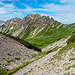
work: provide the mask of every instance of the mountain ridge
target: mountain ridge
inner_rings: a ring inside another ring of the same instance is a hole
[[[55,21],[51,16],[51,18],[48,16],[41,16],[38,14],[32,14],[28,15],[22,19],[18,18],[14,18],[6,22],[0,29],[1,32],[7,34],[11,35],[12,36],[17,37],[21,39],[26,40],[26,41],[36,45],[37,47],[42,48],[46,46],[50,43],[55,41],[63,37],[65,37],[71,34],[75,28],[75,25],[74,24],[70,25],[67,26],[57,21]]]

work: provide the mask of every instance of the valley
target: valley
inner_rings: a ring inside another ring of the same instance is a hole
[[[41,49],[49,44],[58,40],[59,39],[69,36],[75,29],[75,24],[72,24],[67,26],[61,23],[56,21],[52,18],[49,18],[49,16],[42,16],[42,17],[38,14],[31,14],[29,15],[28,15],[22,19],[18,18],[14,18],[10,20],[9,20],[6,22],[5,23],[0,29],[1,32],[12,36],[17,37],[26,41],[30,43],[35,45],[36,46],[40,49]]]
[[[9,20],[6,21],[0,28],[0,75],[34,75],[74,75],[75,73],[75,39],[75,23],[69,25],[65,25],[55,20],[51,17],[47,16],[41,16],[38,14],[30,14],[25,17],[21,19],[22,18],[13,18]]]

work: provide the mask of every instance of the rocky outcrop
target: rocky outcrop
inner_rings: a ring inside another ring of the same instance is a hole
[[[21,19],[19,18],[14,18],[12,19],[11,19],[5,22],[4,26],[8,26],[11,27],[17,25]]]
[[[11,35],[15,37],[19,37],[21,40],[21,38],[25,40],[26,38],[30,38],[38,35],[41,36],[45,35],[46,33],[48,37],[49,36],[50,36],[55,32],[61,28],[63,28],[63,26],[66,26],[61,23],[56,21],[51,17],[51,18],[48,16],[41,16],[38,14],[31,14],[29,15],[28,15],[22,19],[18,18],[14,18],[9,20],[6,22],[5,23],[0,29],[1,32],[4,33]]]
[[[44,26],[48,24],[48,23],[50,24],[55,21],[54,20],[53,18],[49,18],[49,16],[45,17],[47,16],[43,16],[36,22],[37,24],[37,26]]]
[[[19,22],[19,26],[22,27],[24,27],[30,24],[31,22],[39,17],[42,17],[38,14],[31,14],[29,15],[28,15],[21,20],[21,22]]]
[[[0,26],[4,24],[5,22],[6,21],[0,20]]]
[[[14,28],[13,27],[17,25],[21,19],[19,18],[11,18],[13,19],[8,20],[1,26],[0,31],[6,33],[10,30]]]

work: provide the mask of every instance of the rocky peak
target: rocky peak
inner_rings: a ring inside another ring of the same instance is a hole
[[[54,20],[51,16],[51,20],[54,21]]]
[[[29,15],[28,15],[21,20],[20,25],[21,26],[23,27],[29,25],[31,22],[39,17],[42,17],[38,14],[31,14]]]
[[[5,22],[5,26],[10,25],[10,27],[17,25],[21,19],[19,18],[11,18],[13,19],[8,20]]]
[[[39,17],[42,17],[38,14],[29,14],[31,15],[28,15],[26,16],[32,19],[35,19]]]
[[[46,24],[50,23],[54,22],[54,19],[49,17],[50,16],[42,16],[37,22],[38,24],[43,25],[48,25]]]
[[[0,25],[3,25],[5,22],[6,21],[0,20]]]

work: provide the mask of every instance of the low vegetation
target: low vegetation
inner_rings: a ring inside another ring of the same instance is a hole
[[[69,43],[67,44],[75,42],[75,35],[73,35],[68,39],[67,43]]]
[[[5,75],[6,74],[8,70],[6,69],[4,69],[0,68],[0,75]]]
[[[75,58],[70,58],[69,62],[70,61],[71,61],[75,60]]]
[[[14,58],[17,60],[21,60],[21,58]]]
[[[75,68],[75,64],[73,65],[68,67],[68,71],[70,68]]]
[[[34,58],[37,60],[41,58],[50,53],[58,50],[58,46],[56,46],[56,47],[51,50],[50,50],[46,52],[39,52],[39,54],[37,55],[33,55],[33,59]]]

